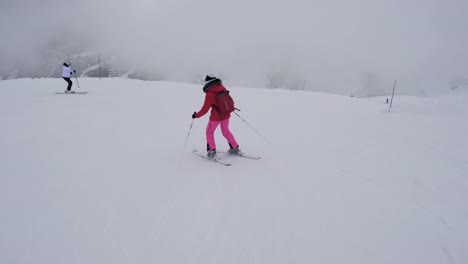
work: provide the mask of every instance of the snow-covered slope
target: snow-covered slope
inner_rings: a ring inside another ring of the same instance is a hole
[[[186,146],[192,113],[199,110],[205,96],[200,86],[163,82],[148,82],[120,79],[80,79],[80,90],[88,90],[88,95],[55,95],[66,86],[62,79],[20,79],[0,82],[0,263],[42,264],[61,263],[328,263],[468,263],[468,123],[468,93],[462,92],[432,98],[396,97],[390,114],[384,98],[360,99],[326,94],[279,90],[247,89],[228,86],[240,110],[239,114],[264,137],[257,134],[237,116],[232,116],[231,129],[245,152],[263,155],[259,161],[236,158],[229,159],[233,166],[225,167],[192,155],[191,149],[205,149],[204,132],[208,116],[195,120]],[[218,150],[227,150],[227,144],[217,130]]]

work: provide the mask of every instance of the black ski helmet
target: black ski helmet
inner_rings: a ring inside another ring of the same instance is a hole
[[[216,77],[211,77],[213,76],[206,75],[205,80],[205,82],[207,82],[217,79]]]

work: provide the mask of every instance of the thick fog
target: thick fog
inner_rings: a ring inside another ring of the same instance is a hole
[[[309,0],[272,1],[268,0],[167,0],[99,1],[91,0],[69,1],[48,0],[26,1],[1,0],[0,5],[0,70],[16,65],[38,66],[44,52],[55,49],[72,53],[95,51],[119,57],[122,64],[158,74],[169,80],[190,82],[206,73],[218,74],[230,84],[257,87],[280,87],[344,93],[349,94],[366,92],[370,94],[389,93],[396,78],[400,93],[424,93],[450,87],[455,83],[468,80],[468,0],[358,0],[354,1],[340,0],[321,1]]]

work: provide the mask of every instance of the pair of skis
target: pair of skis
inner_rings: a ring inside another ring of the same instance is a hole
[[[86,90],[85,92],[56,92],[56,94],[87,94]]]
[[[194,150],[191,152],[195,155],[200,157],[217,163],[226,166],[231,166],[231,163],[229,163],[218,157],[212,158],[210,158],[205,155],[198,152],[198,150]],[[241,152],[242,153],[236,154],[227,153],[227,155],[236,156],[248,159],[257,160],[261,158],[260,156],[254,156],[246,154]]]

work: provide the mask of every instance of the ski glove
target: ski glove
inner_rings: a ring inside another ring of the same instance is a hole
[[[76,70],[73,70],[73,73],[76,73]]]
[[[196,117],[196,113],[195,111],[192,115],[192,119],[195,119]]]

